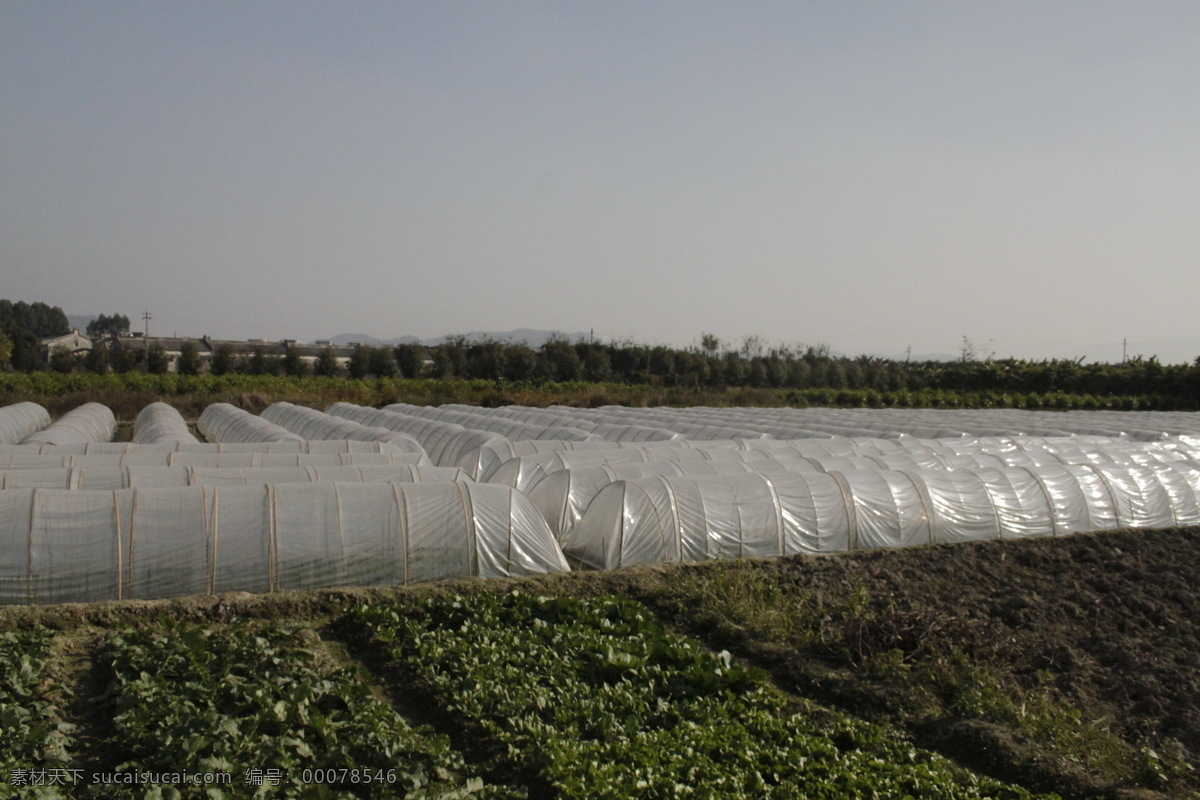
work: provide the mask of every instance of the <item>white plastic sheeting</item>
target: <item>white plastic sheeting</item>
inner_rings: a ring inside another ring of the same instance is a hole
[[[0,407],[0,445],[19,443],[23,440],[51,423],[51,417],[48,411],[39,404],[31,402],[22,402]]]
[[[380,427],[368,427],[352,420],[336,417],[317,410],[284,402],[277,402],[263,411],[262,418],[295,433],[307,440],[348,440],[389,442],[401,452],[426,453],[415,437]]]
[[[1200,470],[1177,463],[1149,467],[1083,464],[953,470],[867,470],[738,475],[698,478],[674,475],[616,481],[601,489],[563,541],[566,554],[601,569],[662,561],[695,561],[710,558],[815,553],[1023,536],[1062,534],[1128,527],[1164,527],[1200,524]]]
[[[111,466],[103,466],[84,469],[62,466],[52,467],[32,467],[0,470],[0,489],[36,488],[83,489],[108,489],[127,488],[128,480],[125,467]]]
[[[492,442],[503,443],[510,440],[497,433],[467,429],[442,439],[430,453],[431,461],[440,466],[447,466],[458,465],[466,454]]]
[[[96,442],[56,445],[21,444],[17,445],[0,444],[0,456],[40,454],[61,456],[128,455],[178,453],[253,453],[276,454],[398,453],[397,449],[389,443],[342,440],[308,440],[290,439],[281,441],[259,442],[198,442],[176,441],[152,443],[117,442]]]
[[[198,442],[179,411],[169,404],[161,402],[155,402],[144,407],[135,420],[134,429],[131,439],[133,443],[146,444],[181,442]]]
[[[22,440],[22,444],[33,445],[49,445],[53,446],[109,442],[116,433],[117,426],[113,411],[103,404],[91,402],[80,406],[65,414],[45,428],[31,434]]]
[[[602,438],[585,430],[561,423],[557,420],[548,423],[517,420],[488,409],[459,406],[430,407],[401,404],[385,405],[384,410],[416,417],[460,424],[467,430],[495,433],[512,440],[533,439],[575,441],[584,441]]]
[[[584,430],[553,425],[522,424],[490,413],[483,409],[475,409],[474,413],[400,404],[394,404],[379,410],[343,403],[335,403],[326,410],[328,414],[372,426],[377,426],[411,435],[419,441],[436,466],[460,466],[475,478],[498,465],[495,456],[507,449],[534,451],[584,448],[590,445],[605,447],[605,441]],[[536,440],[538,445],[527,445]]]
[[[429,431],[432,440],[425,446],[434,463],[443,466],[462,466],[478,478],[476,467],[469,463],[472,454],[490,443],[501,445],[510,442],[539,440],[544,441],[579,442],[602,441],[602,437],[580,428],[558,424],[554,419],[545,424],[536,421],[528,422],[508,417],[486,409],[452,406],[438,408],[403,404],[392,404],[385,407],[381,412],[400,415],[391,419],[387,426],[396,429],[411,429],[414,436],[422,437],[416,430]],[[425,428],[422,424],[430,421],[444,425],[462,426],[457,432]],[[341,415],[362,413],[349,408],[332,408],[328,411]]]
[[[688,441],[658,443],[652,446],[646,446],[549,452],[517,457],[503,463],[491,473],[487,481],[512,486],[522,491],[528,491],[547,475],[560,471],[598,466],[661,461],[704,461],[723,458],[740,459],[771,458],[770,454],[751,452],[744,455],[728,455],[741,452],[730,448],[707,450],[698,448]]]
[[[214,403],[205,408],[198,421],[198,429],[207,441],[227,443],[272,442],[289,440],[304,441],[303,437],[253,414],[227,403]]]
[[[445,567],[436,577],[505,573],[494,565],[534,547],[510,535],[532,520],[559,560],[555,535],[576,558],[595,566],[736,556],[811,553],[1108,529],[1200,524],[1200,414],[1161,415],[1009,412],[880,411],[813,409],[552,409],[392,406],[383,411],[338,402],[325,412],[279,403],[259,417],[223,403],[208,407],[200,421],[206,444],[167,433],[155,444],[91,441],[72,435],[60,444],[0,445],[0,538],[26,552],[0,568],[0,590],[27,597],[144,596],[420,579]],[[464,480],[464,470],[497,484],[476,489],[444,489],[410,507],[404,481]],[[469,528],[481,518],[489,529],[510,531],[508,545],[472,549]],[[420,557],[399,563],[393,538],[423,543]],[[23,426],[45,424],[34,405],[9,416]],[[75,569],[75,546],[89,558],[117,567]],[[504,492],[504,504],[474,503],[473,491]],[[359,500],[392,486],[394,507]],[[163,428],[178,431],[182,418],[163,409]],[[75,500],[47,501],[55,492],[77,494]],[[370,547],[382,548],[383,564],[373,563]],[[137,425],[149,434],[156,411]],[[58,569],[62,582],[43,579]]]
[[[401,584],[465,577],[512,577],[567,570],[567,564],[540,515],[521,494],[504,487],[461,482],[415,484],[330,483],[241,486],[201,486],[103,491],[17,489],[0,492],[0,603],[52,603],[157,598],[235,591],[259,592],[326,587]]]
[[[331,405],[326,411],[330,415],[358,422],[366,426],[379,427],[413,436],[422,446],[434,464],[440,466],[450,466],[441,460],[446,442],[468,431],[463,426],[438,420],[422,418],[391,411],[374,409],[347,403],[339,402]]]
[[[805,460],[821,471],[849,469],[946,469],[1063,464],[1108,464],[1130,466],[1178,462],[1200,467],[1200,449],[1189,437],[1171,437],[1152,442],[1086,436],[970,438],[923,440],[905,436],[894,439],[844,438],[794,440],[731,440],[662,442],[631,449],[542,453],[508,460],[490,474],[487,480],[529,491],[547,475],[559,471],[584,467],[653,461],[738,460],[753,464],[760,460],[779,460],[797,464],[792,469],[804,469]]]
[[[169,461],[171,466],[216,467],[267,467],[300,466],[321,467],[344,466],[398,465],[425,466],[428,460],[423,454],[407,452],[318,452],[296,453],[274,452],[263,453],[253,452],[226,452],[208,453],[185,451],[171,454]]]
[[[285,456],[292,459],[289,463],[305,465],[336,464],[411,464],[421,466],[431,465],[424,453],[398,450],[391,442],[344,440],[293,440],[284,441],[235,443],[197,443],[173,442],[146,444],[115,442],[66,445],[0,445],[0,468],[28,464],[40,466],[82,465],[86,463],[161,464],[182,463],[185,458],[260,457],[282,463]],[[246,463],[238,466],[258,465]]]
[[[547,409],[506,408],[485,412],[521,420],[531,413],[538,419],[555,419],[555,423],[600,432],[599,426],[637,426],[664,430],[691,439],[773,437],[777,439],[797,439],[832,436],[886,438],[908,435],[923,438],[944,438],[954,436],[1014,436],[1021,435],[1060,436],[1068,434],[1122,436],[1147,442],[1168,435],[1194,434],[1200,430],[1200,415],[1195,412],[1037,411],[1006,409],[946,409],[632,408],[613,406],[593,409],[553,406]]]
[[[85,454],[56,454],[52,452],[38,452],[35,447],[33,452],[24,453],[0,452],[0,469],[42,469],[54,467],[184,467],[188,466],[211,467],[278,467],[285,466],[318,467],[406,465],[432,469],[453,469],[424,467],[420,454],[389,452],[330,452],[326,453],[189,450],[153,452],[139,450],[135,451]]]
[[[563,546],[567,555],[601,569],[660,562],[691,562],[719,558],[756,557],[803,553],[841,552],[847,549],[849,509],[843,492],[833,475],[822,473],[797,473],[779,481],[752,474],[714,478],[659,477],[613,482],[595,497],[580,523],[570,532]]]
[[[557,539],[561,542],[578,523],[593,498],[607,485],[618,480],[628,480],[659,475],[684,475],[694,477],[736,474],[740,473],[773,474],[790,471],[803,472],[822,471],[806,460],[792,462],[770,459],[752,461],[732,460],[702,460],[692,459],[684,461],[654,461],[571,468],[550,473],[527,489],[525,493],[544,516]]]
[[[375,482],[430,483],[469,481],[469,477],[460,469],[400,464],[394,465],[338,466],[290,466],[242,468],[206,467],[169,468],[186,471],[187,485],[201,484],[218,485],[312,482]],[[132,476],[135,480],[149,470],[142,469]]]
[[[460,459],[457,465],[477,480],[486,482],[497,469],[507,461],[521,456],[580,450],[618,449],[620,444],[599,439],[583,441],[565,440],[510,440],[502,438],[492,438],[468,452]]]
[[[768,475],[790,472],[836,472],[900,470],[926,470],[932,477],[937,470],[947,472],[949,482],[961,471],[981,476],[1007,476],[996,480],[1018,480],[1021,485],[1036,480],[1029,470],[1012,470],[995,456],[981,454],[969,455],[931,454],[925,459],[910,454],[883,456],[801,456],[784,451],[771,458],[759,457],[741,461],[733,457],[747,452],[721,450],[713,460],[652,461],[628,463],[613,463],[603,466],[575,466],[547,473],[523,490],[545,516],[556,537],[561,541],[579,521],[591,501],[609,482],[658,475],[685,475],[694,477],[749,472]],[[1197,517],[1186,509],[1195,489],[1188,484],[1188,477],[1200,476],[1200,471],[1181,461],[1170,460],[1170,453],[1153,453],[1146,444],[1145,458],[1134,458],[1135,452],[1109,454],[1108,459],[1082,460],[1078,465],[1106,466],[1113,477],[1118,474],[1112,468],[1144,466],[1157,471],[1158,479],[1172,495],[1172,505],[1181,516],[1173,524],[1190,524],[1184,520]],[[1006,508],[1019,515],[1021,493],[1011,497],[997,487],[989,501],[1001,506],[994,513],[1004,513]],[[1067,509],[1059,514],[1059,527],[1087,530],[1105,526],[1085,515],[1080,520],[1066,519]],[[1038,474],[1046,480],[1057,473],[1050,467],[1063,465],[1062,461],[1053,460],[1039,465]],[[1072,482],[1088,481],[1088,473],[1076,471],[1078,475]],[[1072,506],[1083,507],[1086,499],[1079,494]],[[1122,516],[1131,520],[1137,516],[1131,512]],[[871,443],[864,441],[858,444],[868,449]]]
[[[80,467],[56,467],[0,469],[0,489],[21,488],[112,489],[199,485],[237,485],[302,482],[398,482],[409,483],[442,482],[471,479],[462,470],[455,468],[421,467],[405,464],[391,465],[365,465],[234,467],[106,465]]]

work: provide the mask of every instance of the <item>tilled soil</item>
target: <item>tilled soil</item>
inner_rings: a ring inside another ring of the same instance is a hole
[[[630,586],[631,590],[685,630],[766,666],[784,686],[854,712],[887,719],[971,766],[1070,796],[1133,796],[1152,785],[1189,795],[1198,787],[1194,772],[1200,765],[1200,589],[1197,585],[1200,529],[1130,531],[1019,541],[1001,541],[872,552],[828,558],[789,558],[753,563],[754,582],[778,588],[777,605],[803,604],[830,624],[832,640],[826,644],[755,629],[753,612],[737,615],[707,614],[695,600],[706,571],[721,571],[721,565],[701,565],[678,592],[667,578],[658,588]],[[927,687],[905,686],[905,672],[887,676],[861,667],[886,650],[902,653],[907,664],[956,652],[1021,687],[1051,686],[1064,706],[1079,710],[1079,726],[1089,723],[1119,736],[1154,766],[1159,757],[1174,779],[1157,781],[1151,776],[1127,776],[1120,781],[1080,766],[1078,757],[1056,757],[1027,735],[922,702]],[[847,597],[869,609],[847,620]]]

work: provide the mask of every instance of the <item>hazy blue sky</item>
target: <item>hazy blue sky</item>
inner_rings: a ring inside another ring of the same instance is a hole
[[[1151,2],[852,2],[614,2],[70,2],[0,1],[0,298],[47,301],[75,314],[152,312],[151,333],[312,340],[350,331],[385,337],[530,327],[685,346],[707,331],[731,341],[754,333],[773,343],[823,343],[846,353],[959,352],[964,336],[998,355],[1119,357],[1122,337],[1168,361],[1200,356],[1200,2]]]

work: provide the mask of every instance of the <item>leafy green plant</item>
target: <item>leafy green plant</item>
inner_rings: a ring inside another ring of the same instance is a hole
[[[724,652],[715,655],[694,641],[668,633],[636,602],[613,599],[594,601],[529,596],[516,592],[432,598],[413,608],[360,606],[351,618],[371,632],[378,647],[432,691],[454,717],[494,739],[512,771],[530,774],[535,785],[544,784],[548,795],[563,798],[694,797],[723,798],[805,797],[810,798],[1028,798],[1024,790],[961,771],[949,762],[879,728],[844,718],[822,725],[804,713],[792,713],[761,671],[744,667]]]
[[[161,626],[109,635],[105,650],[113,678],[103,701],[115,729],[109,745],[118,755],[114,772],[226,772],[233,780],[226,786],[179,785],[168,787],[183,797],[319,797],[408,798],[463,797],[483,792],[482,780],[467,777],[462,759],[443,736],[409,726],[390,706],[373,696],[361,674],[349,669],[323,666],[298,631],[275,626],[256,629],[244,623],[217,630],[192,625],[165,623]],[[141,796],[128,786],[92,786],[96,796],[120,798]],[[253,780],[273,770],[279,784]]]
[[[62,721],[60,711],[42,692],[52,635],[46,631],[40,629],[29,632],[0,634],[0,796],[18,798],[63,798],[63,787],[49,784],[44,777],[34,778],[32,773],[45,773],[69,769],[73,727]]]

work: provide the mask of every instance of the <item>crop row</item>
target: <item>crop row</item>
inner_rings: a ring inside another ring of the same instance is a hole
[[[791,709],[762,673],[739,665],[727,653],[713,654],[695,642],[664,631],[639,604],[622,600],[594,601],[533,597],[516,593],[430,598],[418,607],[361,607],[353,616],[400,673],[414,677],[468,734],[481,734],[497,743],[501,765],[550,796],[565,798],[783,798],[1028,798],[1026,791],[961,771],[942,758],[866,724],[844,719],[819,724],[816,716]]]
[[[61,788],[44,780],[48,773],[60,773],[69,767],[72,742],[72,726],[62,720],[58,707],[44,696],[43,690],[52,638],[48,631],[0,633],[0,772],[7,785],[0,785],[0,796],[19,798],[56,798],[62,796]]]
[[[222,627],[167,622],[106,634],[97,652],[95,674],[108,688],[90,703],[92,732],[84,749],[46,694],[51,634],[42,631],[0,637],[0,797],[37,798],[399,798],[699,798],[1032,798],[1025,790],[972,774],[882,728],[813,709],[774,690],[763,673],[663,629],[642,605],[629,601],[533,597],[512,591],[358,607],[337,627],[377,673],[346,664],[310,629],[238,621]],[[440,730],[407,722],[392,703],[428,712]]]
[[[361,672],[320,659],[303,632],[275,626],[253,629],[241,624],[216,631],[192,625],[171,625],[110,635],[106,645],[106,665],[112,671],[105,712],[113,720],[108,759],[116,773],[171,774],[184,765],[196,775],[229,775],[229,783],[175,785],[182,797],[456,798],[483,790],[481,780],[466,775],[463,760],[444,736],[408,724],[388,703],[374,696]],[[142,797],[134,787],[91,784],[94,794],[108,798]]]

